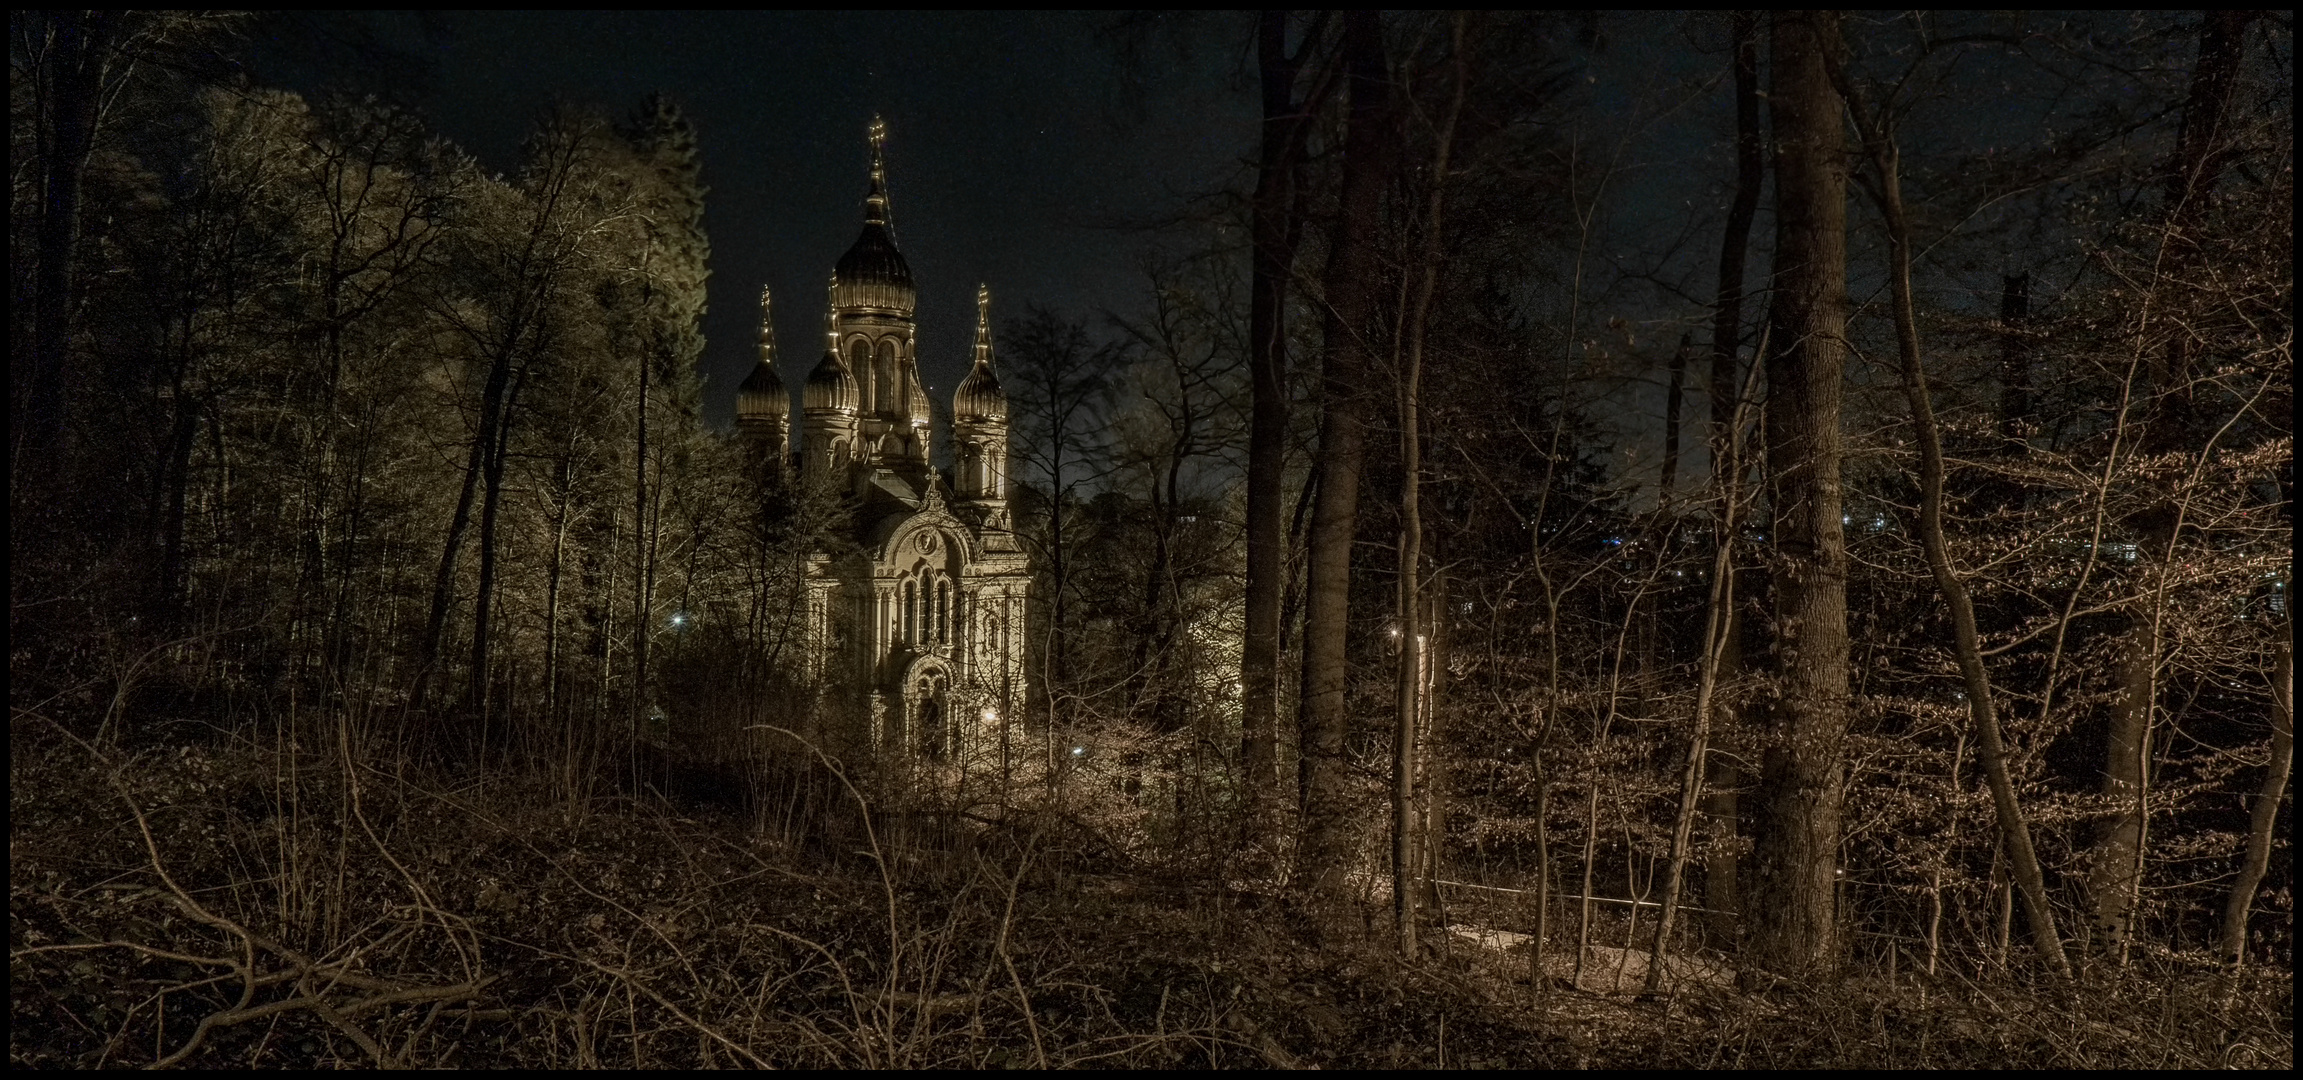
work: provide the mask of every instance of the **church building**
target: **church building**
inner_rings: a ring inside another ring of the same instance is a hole
[[[1008,500],[1008,404],[994,371],[986,289],[979,286],[972,369],[953,395],[949,472],[933,463],[931,404],[918,372],[915,319],[917,289],[894,235],[885,175],[885,127],[876,117],[870,128],[871,167],[862,234],[837,262],[830,283],[825,352],[804,383],[796,472],[803,482],[832,484],[849,494],[855,532],[850,550],[813,556],[805,580],[811,664],[822,696],[820,710],[838,740],[944,760],[997,752],[1006,725],[1025,701],[1023,653],[1029,562],[1013,533]],[[778,370],[768,295],[763,291],[758,365],[738,390],[738,432],[789,452],[791,399]]]

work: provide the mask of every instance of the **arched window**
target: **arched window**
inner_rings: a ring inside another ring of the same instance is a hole
[[[879,344],[876,361],[874,365],[876,382],[879,388],[877,392],[877,411],[884,413],[902,412],[901,386],[895,361],[895,347],[892,339],[882,339]]]
[[[848,366],[855,378],[859,380],[859,404],[865,413],[871,413],[878,389],[874,371],[869,362],[870,357],[868,344],[861,338],[850,340],[847,351]]]
[[[936,586],[936,597],[935,640],[940,644],[948,643],[950,590],[947,582],[939,580]]]
[[[913,634],[914,620],[916,609],[915,583],[907,580],[904,584],[899,636],[906,640],[916,640]]]

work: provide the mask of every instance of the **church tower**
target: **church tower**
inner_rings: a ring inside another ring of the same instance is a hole
[[[1007,503],[1008,401],[993,369],[993,353],[988,316],[989,286],[978,286],[978,318],[971,371],[958,388],[953,401],[954,435],[954,485],[958,500],[989,527],[1004,530],[1010,528]]]
[[[827,307],[826,324],[827,352],[811,373],[803,390],[803,474],[841,477],[858,452],[860,398],[857,380],[849,367],[841,360],[837,301],[837,283],[835,277],[832,288],[833,303]]]
[[[859,394],[856,457],[871,472],[864,482],[917,499],[927,486],[930,456],[930,407],[917,370],[915,311],[918,295],[908,264],[896,245],[886,182],[884,123],[875,116],[869,130],[871,150],[870,182],[864,205],[864,230],[837,263],[832,284],[833,346],[857,382]]]
[[[761,308],[757,364],[738,389],[737,416],[738,431],[745,441],[766,448],[780,461],[789,444],[788,428],[791,398],[775,365],[776,356],[770,293],[763,287],[760,300]]]

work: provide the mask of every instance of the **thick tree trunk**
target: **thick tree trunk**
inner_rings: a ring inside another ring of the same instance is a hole
[[[1299,706],[1305,800],[1298,887],[1322,898],[1340,897],[1353,848],[1345,692],[1349,578],[1364,452],[1369,326],[1379,271],[1374,244],[1381,198],[1389,183],[1396,143],[1379,14],[1374,11],[1351,11],[1344,16],[1343,43],[1350,84],[1350,108],[1339,210],[1330,241],[1326,274],[1322,414],[1317,493],[1309,539],[1303,681]]]
[[[2278,814],[2289,781],[2293,758],[2292,627],[2281,627],[2271,682],[2273,705],[2270,754],[2264,777],[2251,809],[2249,835],[2239,875],[2228,895],[2218,937],[2218,954],[2233,965],[2244,962],[2249,911],[2268,868]]]
[[[1788,976],[1826,975],[1836,962],[1836,876],[1844,793],[1843,743],[1848,723],[1847,561],[1842,532],[1840,415],[1845,344],[1845,167],[1841,102],[1826,69],[1827,51],[1838,47],[1839,18],[1835,12],[1781,12],[1774,14],[1771,106],[1776,143],[1777,243],[1768,355],[1767,447],[1774,520],[1770,563],[1775,607],[1777,697],[1767,721],[1747,904],[1747,954],[1758,967]]]
[[[1282,523],[1283,487],[1288,418],[1285,306],[1301,228],[1297,193],[1309,105],[1295,101],[1302,54],[1290,56],[1286,47],[1287,10],[1277,9],[1261,13],[1258,42],[1263,114],[1258,180],[1253,202],[1250,331],[1251,402],[1246,501],[1245,637],[1242,658],[1244,767],[1251,801],[1260,806],[1276,788],[1281,604],[1287,569]]]
[[[1745,271],[1750,234],[1764,179],[1764,154],[1759,115],[1757,15],[1750,11],[1736,11],[1731,18],[1734,43],[1733,77],[1737,120],[1737,182],[1722,236],[1712,338],[1709,441],[1715,490],[1723,490],[1742,465],[1742,458],[1731,451],[1740,422],[1738,408],[1745,380],[1739,354]],[[1705,865],[1704,904],[1714,911],[1713,932],[1720,941],[1733,941],[1739,931],[1738,854],[1733,844],[1738,832],[1738,790],[1744,778],[1732,754],[1708,754],[1702,808],[1715,838]],[[1721,593],[1714,681],[1717,687],[1734,686],[1743,671],[1742,624],[1738,606],[1751,590],[1739,587]],[[1711,733],[1714,740],[1732,740],[1737,727],[1734,707],[1715,692],[1711,702]],[[1723,525],[1716,535],[1731,548],[1737,537]],[[1731,511],[1724,503],[1718,513],[1723,523]],[[1727,573],[1736,573],[1731,555]]]

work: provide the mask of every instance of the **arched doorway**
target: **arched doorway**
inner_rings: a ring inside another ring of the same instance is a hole
[[[907,674],[904,685],[904,695],[913,751],[930,760],[943,760],[958,753],[958,731],[951,714],[951,675],[937,657],[922,657]]]

